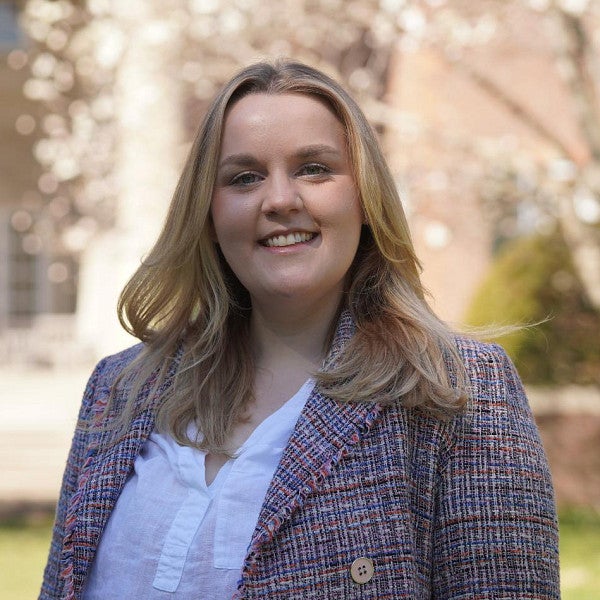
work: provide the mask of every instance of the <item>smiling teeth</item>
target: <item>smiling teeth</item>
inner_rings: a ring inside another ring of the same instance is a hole
[[[297,243],[306,242],[312,239],[316,235],[312,233],[296,233],[292,233],[285,235],[281,235],[270,238],[265,241],[265,245],[269,247],[279,247],[292,245]]]

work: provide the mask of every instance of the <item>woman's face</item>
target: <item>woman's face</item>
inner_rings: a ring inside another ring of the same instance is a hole
[[[277,307],[288,301],[301,301],[308,307],[313,303],[337,305],[343,291],[345,277],[356,253],[363,219],[342,125],[326,104],[311,96],[291,93],[271,95],[261,93],[245,96],[230,108],[225,121],[216,183],[211,208],[215,237],[228,264],[250,294],[254,306]]]

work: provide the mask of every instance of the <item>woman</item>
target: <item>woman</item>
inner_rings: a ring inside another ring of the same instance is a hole
[[[89,381],[66,470],[41,598],[378,598],[558,598],[557,536],[552,487],[545,457],[518,377],[502,349],[457,337],[429,310],[419,278],[418,264],[394,184],[365,116],[342,88],[320,72],[296,62],[251,65],[232,79],[212,103],[192,148],[159,239],[120,297],[122,324],[143,343],[100,362]]]

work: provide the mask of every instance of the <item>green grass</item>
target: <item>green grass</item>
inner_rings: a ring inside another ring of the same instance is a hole
[[[49,544],[51,523],[48,519],[38,519],[34,521],[20,520],[0,524],[0,585],[2,600],[25,600],[37,598]],[[560,515],[562,600],[600,600],[600,513],[591,511],[573,510],[564,510]]]
[[[31,519],[18,519],[0,523],[0,596],[5,600],[21,600],[36,599],[39,593],[45,564],[50,542],[51,521],[49,517]]]
[[[569,511],[565,510],[560,512],[561,587],[563,600],[600,600],[600,512],[573,510]]]

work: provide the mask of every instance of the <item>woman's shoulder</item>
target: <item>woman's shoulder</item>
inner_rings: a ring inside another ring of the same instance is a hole
[[[121,351],[103,358],[96,364],[88,380],[85,391],[83,402],[84,406],[90,404],[95,404],[99,398],[108,397],[113,386],[119,379],[122,374],[141,356],[145,348],[145,344],[139,343]]]
[[[464,359],[487,360],[494,360],[506,358],[506,352],[502,346],[496,343],[492,343],[461,335],[455,335],[455,342],[458,350]]]
[[[477,377],[502,378],[507,372],[513,375],[515,371],[513,363],[502,346],[496,343],[485,342],[468,337],[456,336],[455,341],[458,352],[463,362],[467,375],[470,379]]]
[[[463,361],[466,373],[469,396],[467,415],[483,413],[487,415],[489,411],[498,418],[503,414],[515,414],[530,419],[530,410],[524,387],[517,371],[512,361],[502,346],[494,343],[488,343],[465,337],[457,337],[456,342],[459,353]]]
[[[88,381],[88,389],[96,397],[100,396],[113,395],[115,399],[119,403],[127,398],[132,390],[137,388],[139,392],[150,389],[156,383],[162,381],[165,386],[170,382],[177,370],[183,350],[183,344],[180,342],[169,355],[156,354],[152,356],[151,348],[147,344],[139,343],[114,354],[106,356],[98,362]],[[162,366],[167,366],[167,371],[161,374]]]
[[[135,359],[139,357],[146,347],[146,345],[140,342],[113,354],[105,356],[98,362],[98,366],[109,370],[123,368],[132,363]]]
[[[139,343],[113,354],[103,357],[96,365],[92,374],[92,378],[112,380],[117,377],[128,367],[134,363],[134,361],[140,357],[145,348],[144,343]]]

